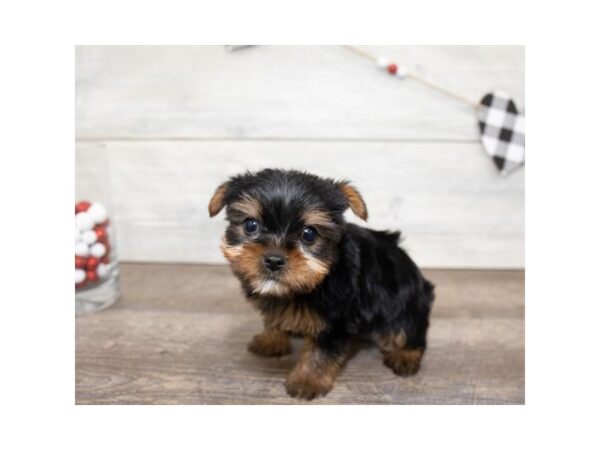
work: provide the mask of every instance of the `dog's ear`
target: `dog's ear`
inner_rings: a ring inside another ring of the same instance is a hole
[[[348,205],[355,215],[364,220],[367,221],[368,217],[368,213],[366,205],[362,197],[356,188],[347,182],[338,182],[338,187],[344,195],[348,201]]]
[[[208,208],[210,217],[213,217],[219,213],[223,209],[226,204],[225,199],[229,186],[228,182],[222,184],[217,188],[210,201]]]

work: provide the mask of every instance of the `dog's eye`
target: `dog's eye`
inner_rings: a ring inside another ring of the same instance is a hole
[[[313,227],[310,226],[303,229],[302,237],[303,241],[309,244],[313,243],[316,239],[317,235],[317,230]]]
[[[258,223],[255,219],[251,218],[249,218],[244,221],[244,229],[247,234],[251,234],[256,232],[258,229]]]

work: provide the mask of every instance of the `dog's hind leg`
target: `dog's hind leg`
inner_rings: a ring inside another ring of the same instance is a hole
[[[396,332],[389,332],[376,335],[376,340],[381,350],[384,360],[384,364],[392,369],[397,375],[404,376],[414,375],[418,372],[424,351],[424,346],[419,346],[418,343],[408,337],[404,330]]]

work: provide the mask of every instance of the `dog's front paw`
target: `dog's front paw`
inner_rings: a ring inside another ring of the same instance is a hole
[[[290,339],[285,333],[271,330],[267,330],[262,333],[255,335],[248,345],[248,350],[253,353],[262,356],[270,357],[281,356],[291,353],[292,349]]]
[[[288,376],[285,383],[285,387],[288,394],[293,397],[297,397],[308,400],[311,400],[320,396],[326,395],[333,387],[333,380],[329,377],[321,375],[317,373],[303,372],[292,371]]]
[[[384,364],[392,369],[397,375],[404,376],[408,376],[416,374],[419,370],[423,352],[421,349],[410,349],[412,350],[402,349],[384,354]]]

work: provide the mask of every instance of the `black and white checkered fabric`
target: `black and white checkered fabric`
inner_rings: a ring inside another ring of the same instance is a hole
[[[515,103],[508,95],[502,92],[493,92],[485,95],[480,102],[478,117],[481,139],[486,152],[490,155],[501,174],[506,175],[512,172],[523,164],[525,159],[525,125],[524,116],[518,113]]]

